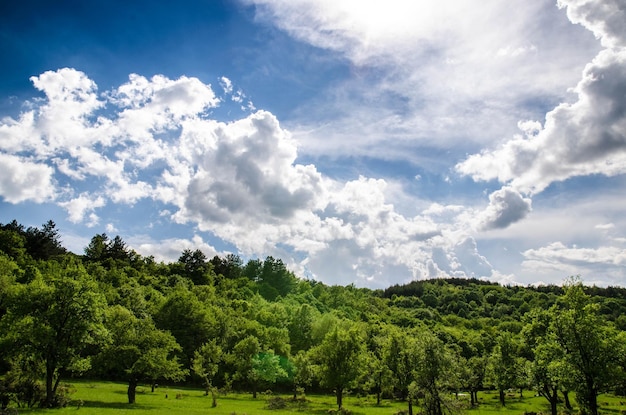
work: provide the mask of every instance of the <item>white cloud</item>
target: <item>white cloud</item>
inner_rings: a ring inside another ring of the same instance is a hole
[[[604,50],[585,69],[582,79],[576,88],[579,100],[572,104],[562,104],[547,114],[544,128],[532,137],[517,136],[498,149],[471,156],[457,166],[458,171],[477,180],[487,180],[496,179],[526,193],[539,193],[552,183],[573,177],[600,174],[610,176],[626,173],[626,115],[624,97],[626,93],[626,49],[618,51]]]
[[[23,158],[15,155],[0,153],[0,165],[2,165],[2,169],[0,169],[0,194],[7,202],[15,204],[26,201],[33,201],[39,203],[52,200],[56,197],[55,187],[53,183],[53,169],[45,164],[36,163],[26,158]]]
[[[568,16],[573,22],[580,23],[595,33],[605,47],[584,69],[582,78],[574,90],[578,96],[575,102],[561,104],[547,114],[543,128],[528,134],[527,124],[519,124],[527,133],[527,137],[517,136],[505,143],[498,149],[471,156],[457,166],[458,171],[477,180],[497,179],[524,193],[539,193],[554,182],[566,180],[571,177],[598,174],[610,176],[626,173],[626,78],[626,32],[623,28],[624,9],[620,2],[578,1],[564,1],[559,2],[560,6],[567,7]]]
[[[105,200],[102,196],[92,195],[86,193],[82,193],[77,197],[68,201],[58,203],[60,206],[66,209],[69,215],[69,220],[74,223],[82,222],[86,214],[90,212],[92,215],[95,209],[105,206]],[[91,223],[97,222],[97,217],[91,217]]]
[[[63,78],[78,79],[75,93],[69,83],[55,95],[55,101],[42,100],[30,110],[34,115],[1,121],[0,126],[20,132],[29,131],[29,149],[6,146],[16,154],[3,155],[14,168],[6,171],[31,170],[39,173],[40,179],[17,188],[1,188],[6,199],[15,202],[55,195],[55,173],[63,176],[65,192],[56,202],[67,210],[71,220],[93,226],[101,220],[94,212],[109,203],[131,205],[143,200],[152,200],[165,219],[192,225],[199,231],[215,235],[247,256],[277,255],[292,264],[300,264],[301,271],[329,282],[383,287],[400,280],[444,276],[469,276],[511,280],[510,276],[499,273],[479,251],[471,226],[478,214],[485,228],[501,228],[528,213],[531,203],[511,187],[505,187],[491,196],[491,204],[481,215],[460,205],[425,204],[428,209],[406,208],[416,198],[405,195],[394,182],[364,177],[344,182],[327,178],[313,165],[298,164],[298,144],[272,113],[260,111],[228,123],[214,120],[206,110],[218,104],[209,86],[189,77],[175,81],[159,76],[148,79],[133,74],[129,83],[102,95],[99,105],[68,107],[67,119],[78,120],[65,142],[63,134],[37,158],[51,160],[58,170],[17,155],[36,148],[38,141],[45,144],[48,132],[56,129],[38,116],[42,111],[56,112],[55,102],[64,103],[74,96],[94,93],[95,83],[85,80],[85,74],[71,76],[63,69]],[[128,238],[128,243],[140,253],[174,261],[184,249],[201,249],[209,256],[218,253],[214,247],[197,236],[192,241],[182,238],[158,242],[145,238]],[[108,109],[96,117],[84,115],[102,106]],[[532,136],[536,126],[527,122],[523,127]],[[404,214],[392,203],[401,199]],[[40,87],[45,88],[46,77],[39,77]],[[180,102],[189,100],[191,107],[183,108]],[[76,141],[83,131],[88,139]],[[15,183],[12,176],[3,182]]]
[[[321,48],[329,49],[350,60],[357,75],[320,93],[319,99],[304,105],[289,126],[302,144],[301,149],[309,154],[339,154],[408,159],[422,162],[429,157],[422,152],[406,151],[415,148],[452,148],[456,145],[474,146],[492,143],[511,132],[518,119],[543,116],[546,112],[529,104],[533,102],[558,102],[567,98],[567,89],[576,82],[584,65],[600,49],[590,33],[569,23],[564,13],[557,8],[553,0],[527,2],[511,7],[507,2],[495,1],[446,0],[435,2],[411,2],[396,0],[384,2],[296,0],[246,0],[256,6],[258,17],[274,24],[296,38]],[[396,145],[387,145],[392,138]]]
[[[154,256],[156,261],[171,262],[177,261],[183,251],[187,249],[192,250],[200,249],[208,258],[212,258],[213,256],[223,254],[216,250],[213,246],[208,243],[199,235],[194,235],[191,239],[173,238],[169,238],[156,241],[148,237],[137,236],[127,239],[128,246],[135,250],[139,254],[145,256]]]
[[[582,248],[574,246],[567,246],[560,242],[555,242],[537,249],[530,249],[523,252],[525,259],[522,266],[540,275],[561,275],[563,280],[566,276],[581,275],[587,284],[595,284],[603,286],[612,285],[622,285],[625,277],[624,268],[626,261],[626,249],[614,246],[601,246],[594,248]]]
[[[621,0],[604,0],[600,1],[578,0],[558,0],[559,7],[566,8],[568,17],[573,23],[581,24],[593,32],[597,38],[601,39],[603,46],[610,48],[615,48],[626,47],[626,26],[623,24],[626,19],[626,10]]]
[[[489,197],[490,202],[486,210],[479,215],[478,220],[478,225],[479,229],[487,230],[497,228],[505,228],[514,223],[524,218],[531,210],[531,200],[523,197],[521,194],[510,187],[505,187],[492,193]]]

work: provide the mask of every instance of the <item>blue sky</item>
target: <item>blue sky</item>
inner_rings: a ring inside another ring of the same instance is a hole
[[[191,0],[178,2],[10,2],[0,6],[0,164],[0,223],[15,219],[27,226],[39,226],[51,218],[58,224],[64,245],[79,254],[95,234],[119,235],[138,253],[174,262],[184,249],[200,249],[208,256],[235,253],[246,259],[271,255],[281,258],[299,275],[329,283],[381,288],[415,279],[442,277],[477,277],[508,284],[562,283],[569,275],[580,275],[587,284],[626,285],[626,181],[626,10],[619,0],[540,0],[514,5],[499,1],[443,0],[427,6],[423,2],[334,0]]]

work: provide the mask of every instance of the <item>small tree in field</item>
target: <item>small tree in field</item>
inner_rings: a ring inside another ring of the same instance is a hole
[[[320,380],[322,384],[335,390],[336,398],[338,409],[342,408],[343,391],[356,380],[362,367],[363,339],[356,327],[346,329],[339,327],[335,327],[327,334],[321,344],[314,349],[314,359],[318,365]]]
[[[594,415],[598,414],[597,396],[601,393],[605,392],[613,385],[614,379],[619,377],[616,373],[620,347],[617,341],[618,337],[613,327],[600,317],[597,304],[591,302],[589,296],[585,294],[582,283],[577,279],[571,279],[566,286],[566,290],[559,303],[550,310],[555,317],[551,324],[550,329],[554,336],[556,342],[564,351],[563,361],[570,367],[569,374],[577,393],[576,397],[583,413]]]
[[[258,354],[252,358],[252,367],[250,370],[248,377],[252,384],[255,397],[256,397],[256,391],[260,383],[274,384],[279,380],[287,377],[287,373],[281,365],[279,356],[275,355],[273,351],[270,351]]]
[[[0,348],[4,356],[10,356],[15,361],[40,362],[45,380],[45,397],[44,406],[49,407],[58,406],[57,393],[62,377],[69,372],[82,372],[90,368],[89,352],[106,338],[106,331],[102,323],[105,298],[99,291],[97,285],[86,272],[82,265],[68,258],[61,264],[54,261],[48,261],[40,266],[41,270],[31,282],[17,287],[7,300],[7,313],[2,320],[0,331]]]
[[[293,376],[294,396],[294,400],[297,399],[298,389],[302,388],[303,391],[306,386],[310,385],[313,378],[313,367],[308,354],[301,350],[294,356],[293,361]]]
[[[159,379],[181,380],[186,374],[174,354],[182,350],[170,333],[157,329],[150,318],[138,318],[125,308],[119,305],[109,308],[108,313],[107,324],[112,336],[112,341],[98,356],[99,367],[102,372],[118,376],[125,376],[128,380],[128,401],[131,405],[136,401],[136,389],[140,381],[148,381],[153,382]]]
[[[213,385],[213,380],[219,369],[219,365],[223,358],[222,348],[213,340],[207,343],[206,343],[196,350],[192,362],[192,371],[198,376],[203,379],[205,387],[205,396],[212,392],[212,399],[213,397],[212,407],[217,407],[216,394]]]

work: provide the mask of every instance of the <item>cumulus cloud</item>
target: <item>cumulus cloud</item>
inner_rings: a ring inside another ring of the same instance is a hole
[[[198,235],[194,235],[191,239],[173,238],[168,238],[156,241],[148,237],[135,236],[128,239],[127,242],[138,254],[146,256],[153,256],[156,261],[172,262],[177,261],[183,251],[187,249],[192,250],[200,249],[209,259],[220,253],[211,245],[205,241]]]
[[[53,183],[53,169],[48,165],[34,162],[29,159],[9,154],[0,153],[0,165],[2,165],[2,169],[0,169],[0,195],[8,202],[14,204],[30,200],[39,203],[52,200],[56,196],[55,187]]]
[[[581,275],[587,284],[610,285],[623,284],[624,274],[624,266],[626,262],[626,249],[615,246],[601,246],[594,248],[584,248],[573,245],[567,246],[561,242],[555,242],[546,246],[535,249],[530,249],[522,252],[525,259],[522,264],[523,268],[531,269],[539,274],[548,275]]]
[[[162,219],[190,225],[237,247],[239,252],[249,256],[279,255],[307,275],[338,282],[384,286],[391,282],[389,273],[405,279],[450,275],[490,275],[491,269],[487,261],[457,233],[446,233],[436,218],[461,216],[460,208],[441,206],[410,217],[400,214],[388,199],[399,191],[384,180],[364,177],[345,182],[336,181],[321,174],[314,165],[298,164],[298,144],[271,112],[259,111],[230,122],[213,120],[209,110],[220,104],[210,86],[194,78],[181,77],[175,81],[159,75],[149,78],[131,74],[128,82],[115,89],[98,94],[96,84],[81,72],[67,68],[32,78],[37,87],[46,93],[46,99],[34,102],[29,110],[15,119],[5,119],[0,124],[0,132],[6,136],[0,155],[5,168],[0,176],[0,192],[7,201],[18,203],[25,200],[43,201],[55,198],[56,203],[67,211],[70,222],[93,226],[101,221],[98,213],[111,204],[132,205],[147,199],[158,204]],[[175,239],[160,242],[132,237],[127,240],[138,252],[154,254],[160,258],[174,261],[183,249],[200,249],[211,255],[217,250],[197,236],[193,240]],[[446,264],[432,262],[433,252],[441,252],[451,260]],[[55,125],[51,114],[61,114],[60,123],[66,128],[65,133]],[[458,258],[469,261],[462,266]]]
[[[376,157],[411,158],[417,155],[406,147],[448,148],[458,145],[483,145],[514,131],[515,122],[521,118],[544,116],[545,110],[536,111],[529,103],[535,101],[558,102],[566,97],[566,90],[576,82],[584,65],[600,49],[589,32],[570,24],[563,12],[557,9],[553,0],[527,2],[512,8],[505,2],[491,1],[448,0],[433,2],[413,2],[394,0],[384,2],[296,0],[246,0],[256,6],[257,17],[275,25],[297,39],[334,52],[351,63],[359,75],[343,83],[335,82],[330,90],[322,93],[319,100],[305,106],[294,130],[302,144],[301,148],[311,154],[360,154]],[[386,145],[391,138],[397,141],[395,146]],[[325,119],[323,125],[318,124],[318,117]]]
[[[531,200],[528,198],[524,198],[521,194],[511,187],[505,187],[492,193],[489,197],[489,204],[485,211],[478,217],[478,228],[485,230],[501,228],[505,228],[514,223],[524,218],[531,210]]]
[[[90,211],[92,215],[95,209],[105,206],[105,199],[101,196],[91,195],[87,193],[82,193],[77,197],[65,202],[59,202],[59,206],[60,206],[66,209],[69,215],[69,220],[74,223],[78,223],[82,222],[86,214]],[[91,217],[91,224],[98,218],[96,217]]]
[[[576,102],[561,104],[547,114],[542,129],[533,126],[530,135],[527,123],[519,125],[526,134],[517,136],[497,149],[473,155],[457,165],[457,170],[462,174],[471,176],[475,180],[497,180],[527,194],[535,194],[544,190],[552,183],[573,177],[600,174],[611,176],[626,173],[626,74],[626,63],[625,32],[621,23],[624,17],[624,9],[620,2],[560,1],[560,5],[567,8],[569,18],[593,31],[607,48],[601,51],[585,68],[580,81],[574,90],[577,95]]]
[[[626,10],[623,3],[619,0],[588,1],[584,0],[558,0],[559,7],[566,8],[569,19],[574,23],[581,24],[593,32],[601,41],[604,46],[608,48],[615,48],[626,47],[626,28],[623,24],[626,18]]]

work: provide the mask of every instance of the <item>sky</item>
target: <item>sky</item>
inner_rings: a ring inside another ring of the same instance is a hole
[[[164,262],[176,261],[184,249],[201,249],[207,257],[235,253],[245,260],[270,256],[281,259],[300,277],[335,284],[377,289],[421,279],[448,277],[479,278],[504,284],[559,284],[578,274],[586,284],[626,287],[626,24],[625,0],[439,1],[371,0],[182,0],[177,2],[56,0],[0,3],[0,222],[18,221],[28,227],[55,220],[64,246],[80,255],[95,234],[119,235],[135,252]]]

